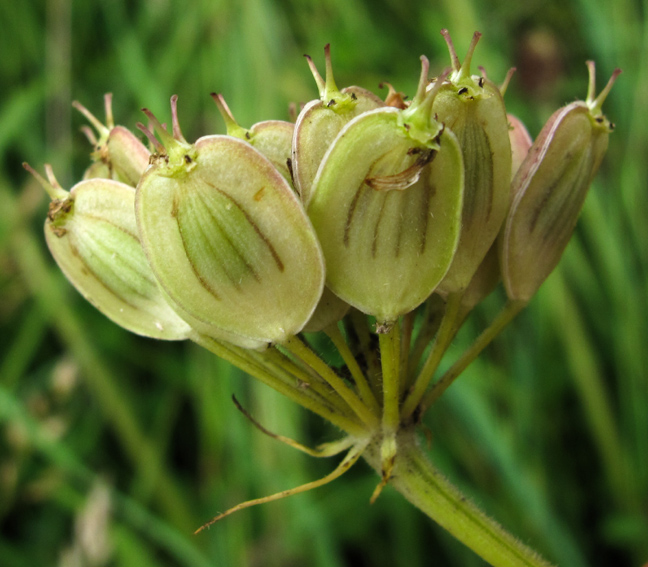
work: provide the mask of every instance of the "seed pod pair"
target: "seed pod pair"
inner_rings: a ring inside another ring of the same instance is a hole
[[[350,120],[367,111],[386,106],[381,99],[367,90],[354,86],[338,90],[333,75],[329,44],[325,47],[326,67],[326,82],[322,79],[310,57],[306,56],[319,90],[320,98],[307,103],[297,118],[293,140],[291,161],[295,186],[306,207],[309,203],[312,193],[312,185],[324,155],[339,132]]]
[[[444,276],[452,259],[458,240],[463,189],[463,166],[460,148],[455,135],[432,117],[432,105],[442,81],[435,90],[426,93],[428,61],[422,56],[422,71],[417,94],[408,109],[384,107],[362,113],[342,128],[324,157],[314,181],[308,212],[320,240],[327,263],[327,284],[335,294],[361,311],[376,316],[379,324],[392,322],[399,316],[412,310],[429,296]]]
[[[168,305],[147,262],[139,240],[135,217],[135,191],[131,186],[109,179],[91,179],[80,182],[69,191],[65,191],[56,181],[50,167],[46,166],[49,182],[25,164],[25,168],[33,174],[48,192],[52,198],[45,227],[45,237],[51,253],[64,274],[86,299],[116,323],[134,333],[153,338],[171,340],[183,340],[189,336],[191,329]]]
[[[502,277],[510,299],[528,301],[557,264],[571,236],[588,190],[607,149],[609,134],[614,127],[602,113],[602,105],[620,71],[616,70],[598,98],[595,93],[595,64],[589,60],[589,88],[586,100],[574,102],[556,111],[550,118],[529,150],[512,183],[513,201],[502,233],[500,258]]]
[[[83,178],[103,177],[121,181],[133,187],[136,186],[149,163],[150,153],[135,135],[123,126],[115,126],[112,111],[112,95],[109,93],[104,96],[106,119],[106,126],[102,123],[82,105],[75,100],[72,105],[83,114],[95,128],[99,136],[98,140],[89,128],[85,127],[84,132],[95,148],[91,156],[95,162],[86,172]]]
[[[205,136],[192,145],[183,138],[178,122],[175,96],[172,100],[172,137],[150,112],[145,110],[163,144],[147,133],[157,145],[158,154],[138,185],[136,203],[136,213],[142,242],[152,269],[176,310],[199,332],[247,347],[261,347],[268,343],[280,343],[300,330],[309,318],[322,293],[324,278],[324,266],[320,248],[311,225],[297,197],[286,181],[266,157],[244,140],[230,136]]]
[[[445,292],[464,291],[497,236],[510,204],[511,153],[506,112],[500,89],[485,77],[470,76],[470,67],[473,53],[481,34],[476,31],[463,64],[459,60],[447,30],[442,30],[450,52],[452,63],[452,73],[440,87],[433,105],[433,114],[457,135],[461,147],[465,171],[465,184],[460,241],[452,264],[439,289]]]

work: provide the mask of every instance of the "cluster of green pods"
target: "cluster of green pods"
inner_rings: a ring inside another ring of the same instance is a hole
[[[302,106],[295,122],[268,120],[243,129],[235,120],[221,94],[211,94],[227,128],[227,135],[207,135],[189,144],[179,126],[176,96],[171,99],[171,126],[169,130],[146,108],[149,126],[137,125],[150,141],[148,148],[130,131],[113,123],[110,95],[106,96],[106,125],[76,103],[98,133],[84,129],[93,146],[92,163],[79,184],[65,192],[47,167],[48,181],[35,174],[53,199],[45,228],[49,249],[68,278],[91,303],[120,325],[136,333],[160,339],[181,340],[199,335],[253,349],[284,343],[299,332],[323,330],[353,309],[375,317],[379,333],[434,294],[462,293],[476,304],[501,278],[511,299],[528,301],[556,265],[570,237],[588,189],[604,155],[612,126],[600,109],[619,71],[596,97],[594,64],[589,62],[590,86],[586,101],[570,103],[555,113],[534,142],[520,121],[506,112],[502,90],[484,75],[471,75],[471,61],[481,34],[475,34],[464,62],[460,62],[448,33],[443,31],[451,56],[451,67],[431,78],[428,60],[421,56],[421,76],[411,102],[392,89],[385,100],[358,86],[337,89],[328,45],[324,80],[308,57],[320,97]]]

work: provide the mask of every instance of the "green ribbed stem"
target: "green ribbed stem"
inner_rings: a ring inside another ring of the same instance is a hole
[[[380,412],[379,405],[364,374],[349,347],[337,324],[336,322],[323,330],[333,343],[342,357],[355,382],[356,388],[362,400],[374,414],[378,415]]]
[[[404,421],[411,417],[419,405],[432,378],[440,363],[443,356],[456,333],[456,321],[460,309],[462,293],[453,293],[448,296],[446,311],[443,318],[438,332],[429,355],[422,369],[403,404],[401,416]]]
[[[333,369],[328,366],[318,355],[297,336],[292,336],[282,344],[282,347],[308,365],[340,395],[353,411],[371,431],[377,429],[379,420],[363,402],[358,396]]]

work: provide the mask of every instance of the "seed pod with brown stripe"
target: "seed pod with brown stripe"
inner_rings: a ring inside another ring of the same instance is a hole
[[[502,233],[500,259],[502,276],[509,298],[516,300],[528,301],[556,266],[571,236],[588,190],[607,149],[609,134],[614,127],[602,113],[602,105],[620,71],[616,70],[598,98],[595,93],[595,65],[589,60],[589,88],[586,100],[574,102],[556,111],[545,125],[526,156],[513,181],[513,202]]]
[[[511,151],[506,110],[499,87],[484,77],[471,76],[470,67],[473,53],[481,34],[475,31],[467,56],[461,65],[447,30],[442,30],[450,51],[453,71],[446,82],[442,85],[434,102],[433,111],[441,121],[455,133],[461,145],[465,170],[465,184],[461,236],[453,262],[439,289],[446,292],[455,292],[465,289],[499,232],[510,203]]]
[[[300,330],[309,319],[322,293],[324,278],[324,264],[317,238],[297,196],[271,162],[249,143],[231,136],[205,136],[191,146],[183,137],[178,124],[175,97],[172,97],[173,136],[164,129],[150,112],[146,111],[164,145],[156,141],[159,153],[137,187],[136,212],[143,246],[153,270],[176,310],[198,331],[218,338],[224,332],[232,335],[232,341],[243,346],[261,346],[267,343],[280,343]]]
[[[94,150],[91,156],[95,162],[103,163],[108,170],[110,178],[123,182],[134,187],[149,164],[150,152],[133,133],[123,126],[115,126],[112,111],[112,95],[109,93],[104,96],[106,117],[106,125],[102,124],[93,114],[77,101],[73,101],[73,106],[82,113],[95,128],[100,137],[94,140]],[[107,176],[104,168],[98,167],[88,171],[87,176]],[[93,136],[89,134],[89,139],[93,142]]]
[[[401,315],[412,310],[429,296],[444,276],[452,259],[458,240],[463,189],[463,167],[460,148],[454,134],[430,116],[436,90],[426,94],[428,60],[422,56],[422,71],[417,94],[408,109],[386,107],[366,112],[349,122],[339,133],[326,155],[315,180],[308,212],[320,240],[327,263],[327,285],[340,297],[363,312],[376,316],[379,324],[389,324]]]
[[[68,279],[86,299],[114,322],[134,333],[158,339],[181,340],[188,338],[191,331],[189,325],[176,314],[167,303],[148,264],[139,240],[135,217],[135,189],[129,186],[109,179],[93,179],[79,182],[68,193],[56,181],[50,167],[46,166],[49,182],[25,164],[26,168],[37,178],[52,198],[45,227],[46,242],[55,260]]]
[[[293,140],[291,161],[295,186],[306,206],[309,202],[312,191],[312,184],[323,157],[333,140],[344,126],[352,119],[366,111],[385,106],[384,102],[374,94],[360,87],[352,86],[339,90],[336,85],[333,74],[330,53],[330,47],[328,44],[325,48],[326,64],[326,82],[321,78],[311,58],[306,56],[319,90],[320,98],[307,103],[298,116]]]

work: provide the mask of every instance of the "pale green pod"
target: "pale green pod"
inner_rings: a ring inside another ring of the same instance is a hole
[[[94,141],[95,148],[91,156],[95,162],[102,162],[108,168],[111,173],[110,177],[134,187],[149,164],[150,152],[133,133],[123,126],[115,126],[112,111],[112,94],[105,94],[106,125],[103,124],[82,105],[75,100],[72,105],[84,115],[97,131],[99,138]],[[92,137],[88,135],[89,140],[93,141]]]
[[[376,316],[378,323],[392,323],[397,317],[414,309],[432,293],[447,271],[458,243],[463,187],[463,170],[461,150],[454,134],[431,117],[430,112],[435,92],[426,94],[428,60],[424,58],[418,94],[407,110],[388,107],[366,112],[349,122],[341,131],[326,154],[315,180],[308,212],[322,245],[327,264],[327,284],[335,294],[361,311]]]
[[[136,212],[143,245],[153,270],[176,310],[200,332],[212,336],[228,333],[258,343],[280,343],[300,331],[311,315],[322,293],[324,278],[324,264],[317,238],[297,196],[269,160],[247,142],[230,136],[207,136],[190,145],[183,138],[178,125],[174,96],[172,103],[174,137],[167,133],[151,114],[147,112],[165,145],[137,187]]]
[[[461,145],[465,170],[465,185],[461,237],[452,265],[439,289],[448,292],[456,292],[465,289],[487,252],[496,238],[506,215],[510,202],[511,163],[512,159],[506,112],[500,89],[486,78],[470,76],[470,68],[473,52],[481,34],[475,33],[465,60],[461,65],[446,29],[442,31],[450,51],[453,69],[447,82],[442,85],[434,102],[433,111],[441,121],[455,133]]]
[[[249,129],[242,128],[235,120],[224,98],[221,94],[212,93],[211,95],[215,102],[225,122],[228,135],[242,139],[248,142],[270,160],[274,166],[291,185],[293,184],[292,174],[290,165],[292,148],[292,142],[295,125],[290,122],[275,120],[263,121],[255,124]]]
[[[334,80],[330,55],[330,47],[328,44],[325,48],[326,64],[326,82],[321,78],[310,57],[307,58],[321,97],[306,104],[298,116],[292,143],[292,154],[291,163],[295,187],[301,196],[303,202],[307,207],[312,191],[312,185],[323,157],[340,130],[351,120],[364,112],[385,106],[384,102],[372,93],[360,87],[353,86],[338,90]]]
[[[572,103],[556,111],[545,125],[526,156],[513,181],[512,188],[514,199],[501,236],[500,260],[502,276],[508,296],[514,300],[528,301],[556,266],[572,234],[588,190],[607,149],[609,133],[614,127],[602,113],[602,105],[620,71],[616,69],[604,90],[596,98],[594,62],[588,62],[590,78],[587,100]]]
[[[26,166],[44,186],[52,198],[45,228],[45,237],[52,255],[67,278],[88,301],[117,324],[134,333],[153,338],[169,340],[187,339],[192,329],[167,304],[148,264],[139,240],[135,217],[135,190],[130,186],[109,179],[90,179],[76,184],[69,193],[61,188],[54,178],[50,167],[46,166],[50,183]]]

